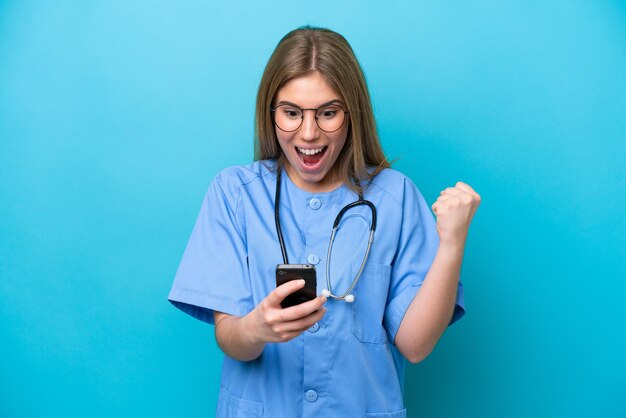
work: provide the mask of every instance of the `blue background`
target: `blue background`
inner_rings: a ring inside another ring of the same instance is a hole
[[[626,303],[626,216],[626,169],[626,4],[615,1],[423,1],[404,3],[359,2],[147,2],[0,1],[0,417],[212,416],[215,410],[222,356],[213,338],[213,328],[180,313],[165,300],[208,184],[221,168],[252,161],[254,99],[263,68],[277,42],[287,31],[304,24],[328,26],[349,39],[366,73],[384,148],[396,168],[412,177],[431,205],[442,189],[462,180],[473,186],[484,198],[471,227],[462,273],[468,312],[463,320],[449,328],[432,354],[423,362],[408,369],[405,394],[410,417],[626,417]]]

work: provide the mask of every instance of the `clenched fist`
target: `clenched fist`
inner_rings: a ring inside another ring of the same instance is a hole
[[[440,240],[440,244],[459,246],[464,246],[470,224],[474,214],[480,203],[481,199],[480,195],[473,190],[470,186],[462,182],[457,182],[455,187],[449,187],[442,191],[436,202],[431,207],[436,216],[437,225],[436,225]]]

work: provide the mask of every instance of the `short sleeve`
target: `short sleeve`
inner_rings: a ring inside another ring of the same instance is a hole
[[[175,277],[168,299],[175,306],[191,316],[210,324],[214,323],[213,310],[243,317],[254,308],[252,300],[245,241],[238,225],[236,209],[239,197],[238,192],[226,193],[218,176],[214,180],[204,198],[199,214]]]
[[[439,246],[439,238],[436,228],[436,221],[427,203],[420,192],[410,179],[404,178],[404,193],[402,203],[402,220],[400,236],[397,251],[392,264],[390,288],[384,319],[384,324],[392,342],[394,341],[401,322],[410,304],[419,290],[433,262]],[[459,279],[455,307],[451,324],[455,322],[465,314],[465,307],[462,283]]]

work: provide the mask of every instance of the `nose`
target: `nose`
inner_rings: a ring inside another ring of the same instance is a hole
[[[315,119],[316,111],[312,109],[303,110],[303,119],[302,124],[300,128],[300,135],[303,140],[308,140],[308,141],[317,139],[319,135],[319,128]]]

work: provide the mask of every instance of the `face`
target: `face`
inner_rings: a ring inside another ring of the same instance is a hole
[[[326,132],[320,129],[315,119],[315,111],[306,110],[302,113],[304,118],[299,128],[291,132],[286,132],[275,126],[276,135],[281,148],[288,162],[286,168],[289,177],[299,188],[312,192],[323,192],[332,190],[340,185],[341,181],[336,174],[335,163],[346,141],[349,126],[349,122],[347,113],[342,127],[333,132]],[[295,105],[302,109],[316,109],[331,103],[338,104],[346,108],[338,93],[331,88],[319,72],[314,72],[307,75],[289,81],[279,90],[276,97],[275,106],[283,104]],[[323,112],[320,116],[326,116]]]

